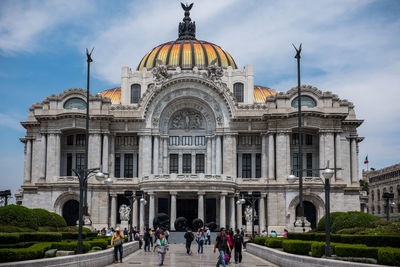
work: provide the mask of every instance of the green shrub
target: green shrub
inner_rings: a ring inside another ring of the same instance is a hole
[[[91,238],[89,237],[93,238],[98,236],[98,233],[96,232],[87,232],[87,238]]]
[[[38,220],[36,215],[32,211],[32,210],[23,206],[15,205],[6,205],[8,206],[0,207],[0,225],[12,225],[18,227],[25,227],[37,230],[38,226]]]
[[[256,244],[264,246],[266,245],[266,237],[255,237],[253,242]]]
[[[0,233],[7,233],[24,232],[34,232],[35,230],[30,228],[24,227],[19,227],[11,225],[0,225]]]
[[[356,244],[364,244],[370,247],[386,247],[386,246],[399,248],[400,246],[400,236],[378,235],[341,235],[341,243]]]
[[[288,239],[293,240],[299,240],[310,241],[314,241],[315,239],[315,233],[302,233],[292,232],[288,232],[287,237]]]
[[[341,257],[354,257],[367,258],[371,258],[378,259],[378,249],[380,248],[372,247],[368,247],[364,245],[356,244],[336,244],[335,248],[335,252],[336,256]]]
[[[372,226],[372,222],[379,220],[379,218],[370,214],[362,212],[354,211],[350,211],[346,213],[338,216],[337,216],[331,227],[331,232],[336,232],[342,229],[349,228],[353,228],[357,227],[364,228],[369,228]]]
[[[267,247],[274,248],[282,248],[282,244],[283,240],[287,240],[283,238],[266,238],[266,240],[265,244]]]
[[[106,249],[108,244],[107,240],[101,239],[94,239],[96,240],[88,241],[87,242],[90,246],[90,248],[97,247],[101,247],[102,249]]]
[[[326,243],[324,242],[313,242],[313,244],[311,246],[311,255],[314,257],[322,257],[324,254],[325,256],[325,249]],[[331,251],[331,255],[335,254],[335,246],[339,243],[330,243]]]
[[[346,214],[345,212],[334,212],[330,213],[330,224],[331,230],[333,224],[336,220],[337,217],[341,215]],[[325,231],[325,220],[326,220],[325,216],[323,216],[318,223],[316,229],[318,231]]]
[[[61,233],[62,235],[62,240],[77,240],[78,238],[79,233],[77,232],[63,232]],[[82,232],[82,239],[85,239],[87,236],[87,232]]]
[[[53,226],[58,228],[62,228],[67,226],[67,224],[64,218],[58,214],[53,212],[50,213],[53,219],[52,225],[50,225],[48,226]]]
[[[20,243],[10,244],[0,244],[0,248],[26,248],[31,246],[37,242],[18,242]]]
[[[362,233],[366,231],[366,228],[362,227],[356,227],[354,228],[348,228],[342,229],[338,231],[337,230],[337,234],[357,234]]]
[[[5,249],[0,249],[0,262],[4,262],[19,261],[43,258],[44,254],[45,251],[51,248],[51,243],[37,243],[27,248]]]
[[[30,232],[28,233],[19,233],[19,240],[22,242],[34,241],[45,242],[53,242],[51,241],[57,242],[62,240],[62,235],[61,233],[47,232]]]
[[[14,244],[19,242],[19,237],[20,237],[19,233],[0,233],[0,244]]]
[[[378,263],[380,264],[387,265],[400,266],[400,249],[396,248],[392,248],[387,247],[383,248],[379,248],[378,253]]]
[[[77,252],[78,248],[78,242],[72,241],[74,242],[56,242],[51,244],[51,248],[54,249],[62,250],[73,251]],[[86,253],[90,250],[91,246],[88,242],[92,242],[90,241],[83,241],[83,246],[82,244],[83,252]]]
[[[78,226],[67,226],[62,228],[62,232],[78,232]],[[82,227],[82,232],[91,232],[91,230],[90,229],[86,227]]]
[[[307,255],[308,255],[311,249],[311,244],[314,242],[310,241],[290,240],[283,240],[282,244],[283,250],[283,251],[294,254]]]

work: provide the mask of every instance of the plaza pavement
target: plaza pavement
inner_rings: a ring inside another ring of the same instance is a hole
[[[192,248],[193,252],[191,256],[186,255],[185,244],[171,244],[165,258],[164,266],[179,267],[212,267],[216,266],[218,252],[213,253],[213,245],[204,246],[204,254],[197,254],[197,244],[193,241]],[[107,266],[114,267],[153,266],[158,266],[158,257],[156,252],[146,252],[142,249],[128,256],[123,258],[123,263],[113,264]],[[231,259],[231,263],[227,266],[244,267],[255,267],[278,266],[248,253],[244,251],[242,252],[243,258],[242,263],[238,264],[234,264],[234,259]]]

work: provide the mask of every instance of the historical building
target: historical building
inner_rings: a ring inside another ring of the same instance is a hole
[[[363,171],[363,175],[369,183],[368,206],[368,211],[369,213],[379,217],[386,218],[386,201],[382,198],[384,192],[393,193],[395,197],[389,201],[389,208],[390,218],[400,218],[400,164],[396,164],[391,166],[376,170],[371,168],[371,171]]]
[[[303,169],[310,169],[304,172],[304,202],[306,215],[313,228],[324,213],[324,191],[320,172],[311,169],[325,168],[328,159],[331,167],[340,168],[332,180],[331,211],[359,210],[358,143],[362,140],[357,133],[357,128],[363,122],[356,117],[353,104],[330,92],[323,92],[311,86],[302,86],[302,97],[304,134],[301,141],[297,130],[297,87],[284,92],[278,92],[267,87],[254,85],[254,71],[251,64],[240,69],[231,55],[216,44],[195,39],[195,25],[186,9],[184,19],[179,25],[179,38],[162,44],[150,50],[134,70],[122,66],[121,87],[107,90],[90,97],[89,168],[100,167],[114,179],[113,185],[102,185],[93,177],[89,179],[88,201],[90,218],[95,229],[120,223],[118,207],[128,202],[123,195],[125,190],[144,190],[147,203],[135,201],[133,207],[133,225],[142,227],[149,224],[159,212],[168,213],[173,230],[176,217],[185,217],[189,222],[198,217],[207,223],[214,222],[220,227],[240,227],[245,223],[244,208],[236,203],[240,191],[261,191],[261,197],[256,204],[257,217],[256,224],[259,231],[266,228],[281,231],[285,228],[293,230],[298,203],[298,181],[286,179],[293,169],[298,169],[298,141],[303,143]],[[19,203],[28,207],[40,207],[55,211],[65,217],[70,224],[76,224],[79,195],[77,178],[72,170],[84,167],[85,123],[86,90],[72,88],[51,96],[31,106],[27,120],[21,124],[26,128],[26,136],[20,140],[25,143],[25,168],[23,185],[16,196]]]

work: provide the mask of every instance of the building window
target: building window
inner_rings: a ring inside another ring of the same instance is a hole
[[[192,155],[190,154],[183,154],[183,167],[182,172],[185,173],[191,173],[192,168],[191,167],[191,161]]]
[[[293,133],[292,136],[292,140],[291,144],[294,145],[298,145],[299,143],[299,134],[297,133]]]
[[[132,178],[133,176],[133,154],[124,154],[124,177],[127,178]]]
[[[196,136],[195,139],[195,145],[198,146],[204,146],[205,144],[205,137],[203,136]]]
[[[261,155],[262,154],[258,153],[256,155],[256,163],[255,161],[256,165],[256,178],[260,178],[261,176]]]
[[[313,176],[312,165],[312,153],[306,153],[306,166],[307,172],[306,170],[307,177],[311,177]]]
[[[204,173],[204,154],[196,154],[196,173]]]
[[[251,145],[252,143],[252,136],[250,135],[240,135],[239,137],[239,141],[240,145]]]
[[[251,154],[242,154],[242,178],[251,178]]]
[[[116,178],[120,178],[121,176],[121,171],[120,173],[121,167],[121,159],[120,154],[115,154],[115,164],[114,175]]]
[[[74,108],[84,110],[82,109],[86,109],[86,102],[83,100],[79,98],[72,98],[68,100],[67,100],[64,105],[64,109],[72,109]]]
[[[312,140],[313,142],[313,136],[309,134],[306,134],[305,137],[305,143],[306,145],[310,145],[311,146],[313,144]]]
[[[316,104],[315,100],[308,96],[301,96],[301,107],[306,106],[310,108],[312,108],[316,106]],[[297,97],[292,101],[291,106],[294,108],[298,108],[298,97]]]
[[[180,145],[179,144],[179,137],[177,136],[170,136],[169,139],[169,145],[174,146]]]
[[[258,145],[262,144],[261,143],[261,139],[260,136],[256,135],[257,136],[253,136],[253,144]]]
[[[85,134],[77,134],[76,137],[76,145],[79,146],[84,146],[85,144],[86,137],[85,139]]]
[[[189,146],[193,145],[192,144],[192,136],[183,136],[182,139],[182,145]]]
[[[234,95],[238,103],[239,102],[244,102],[244,84],[242,83],[235,83],[234,86]]]
[[[300,168],[298,155],[300,154],[297,153],[293,153],[292,158],[292,165],[293,173],[297,178],[299,175],[298,171]]]
[[[86,168],[85,167],[85,154],[83,153],[77,153],[76,156],[76,168],[77,170],[82,169]]]
[[[67,153],[67,176],[72,176],[72,153]]]
[[[74,142],[74,135],[68,135],[67,138],[67,146],[73,146]]]
[[[381,198],[380,194],[380,190],[378,188],[377,193],[377,197],[379,202],[380,200],[380,196]]]
[[[141,93],[141,86],[138,84],[135,84],[131,85],[131,103],[138,103],[140,99]]]
[[[178,173],[178,154],[170,154],[170,173]]]

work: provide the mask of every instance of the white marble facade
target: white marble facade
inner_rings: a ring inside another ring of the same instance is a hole
[[[212,219],[220,227],[238,228],[242,226],[244,208],[235,204],[240,191],[261,191],[261,198],[257,205],[258,229],[293,230],[298,202],[298,182],[286,180],[295,164],[297,117],[297,109],[291,105],[297,96],[296,88],[267,97],[264,103],[254,101],[254,71],[250,64],[242,69],[220,68],[224,76],[215,78],[208,68],[168,69],[168,75],[160,76],[149,69],[133,70],[127,67],[122,67],[120,98],[117,102],[99,94],[90,96],[89,167],[100,167],[114,179],[114,183],[108,186],[100,184],[93,178],[89,178],[88,203],[93,227],[98,228],[117,225],[118,206],[125,190],[144,190],[148,205],[135,201],[133,208],[133,225],[143,228],[164,208],[171,219],[171,230],[176,217],[183,212],[186,200],[195,203],[196,216],[207,223]],[[66,90],[58,95],[52,95],[30,107],[27,120],[21,124],[26,128],[26,136],[20,140],[25,143],[25,167],[22,188],[16,195],[18,203],[31,208],[44,208],[62,215],[65,203],[71,200],[79,200],[78,182],[71,169],[79,168],[84,146],[82,141],[85,131],[85,110],[75,106],[66,105],[72,99],[86,101],[85,90],[75,88]],[[358,143],[363,139],[357,135],[357,128],[363,121],[356,118],[353,104],[329,92],[323,92],[311,86],[302,86],[302,94],[314,100],[315,107],[303,106],[304,145],[303,168],[323,168],[329,159],[331,167],[341,168],[332,179],[331,211],[359,210]],[[314,206],[316,221],[324,215],[324,192],[318,171],[305,174],[304,187],[304,200]],[[132,84],[139,84],[141,89],[138,103],[130,103]],[[238,102],[233,87],[238,81],[244,85],[243,101]]]

